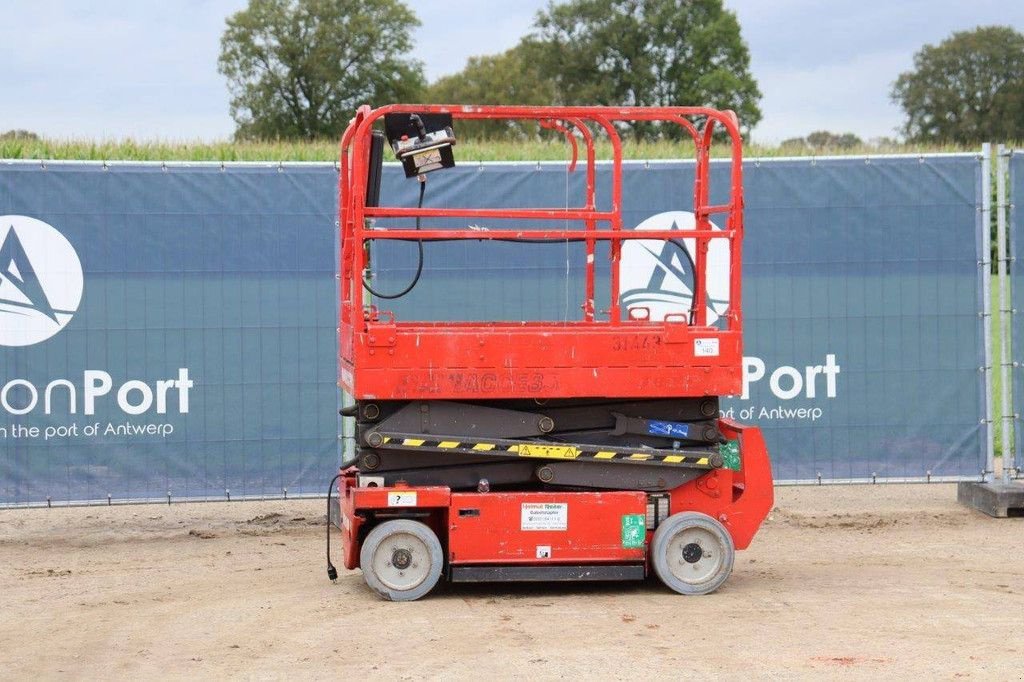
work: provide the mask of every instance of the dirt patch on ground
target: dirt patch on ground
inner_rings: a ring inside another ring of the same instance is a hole
[[[751,549],[738,554],[734,575],[717,594],[700,598],[680,598],[656,584],[443,586],[423,601],[396,605],[377,600],[356,572],[343,572],[336,585],[326,579],[323,555],[323,501],[251,502],[0,511],[0,676],[8,679],[99,676],[176,678],[237,676],[264,678],[557,678],[633,679],[657,675],[667,680],[692,675],[869,678],[922,675],[932,678],[1018,679],[1024,667],[1024,519],[994,520],[956,505],[953,485],[782,488],[777,491],[777,506]]]

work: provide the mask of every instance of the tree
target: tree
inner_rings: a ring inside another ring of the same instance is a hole
[[[779,145],[780,149],[788,151],[801,152],[809,149],[809,146],[805,137],[785,138]]]
[[[863,140],[851,132],[838,134],[823,130],[808,133],[806,140],[811,149],[822,150],[849,149],[863,144]]]
[[[594,104],[640,106],[665,105],[702,105],[735,110],[747,129],[760,121],[759,89],[749,70],[750,58],[735,14],[723,8],[722,0],[573,0],[560,4],[551,4],[537,15],[534,33],[526,41],[534,46],[538,66],[552,79],[562,104]],[[684,133],[675,125],[659,131],[650,126],[636,126],[637,136],[644,137],[666,134],[674,137]]]
[[[847,150],[864,144],[863,140],[853,133],[846,133],[838,134],[824,130],[811,132],[808,136],[785,139],[779,146],[785,150],[818,152],[840,150]]]
[[[891,98],[904,109],[907,119],[902,131],[911,140],[973,144],[987,140],[1024,138],[1024,36],[1009,27],[991,26],[954,34],[937,46],[926,45],[914,56],[914,69],[899,75],[892,88]]]
[[[424,87],[423,65],[405,56],[412,47],[411,31],[420,24],[414,13],[399,0],[250,0],[247,8],[229,17],[222,39],[218,70],[227,77],[231,96],[231,114],[238,126],[236,136],[244,138],[311,138],[341,135],[356,108],[362,104],[416,100]]]
[[[444,104],[543,105],[553,103],[555,96],[552,80],[546,78],[531,55],[529,45],[521,44],[498,55],[470,57],[464,69],[459,73],[441,78],[428,88],[427,97],[430,101]],[[471,135],[492,136],[522,134],[524,130],[534,131],[535,125],[524,128],[515,122],[503,121],[461,121],[459,130]]]
[[[7,141],[38,141],[40,138],[36,133],[22,129],[12,129],[0,134],[0,140]]]

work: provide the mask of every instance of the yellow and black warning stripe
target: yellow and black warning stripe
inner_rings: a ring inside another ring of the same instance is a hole
[[[497,439],[461,439],[409,434],[371,432],[366,439],[371,447],[386,449],[414,449],[437,452],[472,454],[476,455],[489,454],[501,457],[525,457],[550,460],[567,460],[678,466],[693,468],[713,469],[721,466],[721,457],[703,450],[698,451],[622,448],[618,447],[544,442],[532,442]]]

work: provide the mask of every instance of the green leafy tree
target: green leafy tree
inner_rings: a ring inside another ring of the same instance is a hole
[[[849,149],[858,146],[863,145],[863,140],[853,133],[846,133],[838,134],[828,131],[823,130],[810,133],[807,137],[806,140],[809,147],[816,150],[826,150]]]
[[[847,133],[837,134],[829,131],[821,130],[812,132],[805,137],[790,138],[781,142],[780,148],[784,150],[797,151],[808,151],[817,152],[826,151],[847,150],[864,145],[863,140],[853,133]]]
[[[358,105],[417,100],[424,86],[422,65],[406,56],[412,46],[411,31],[420,24],[414,13],[399,0],[250,0],[247,8],[229,17],[222,39],[218,70],[227,77],[231,96],[231,113],[238,126],[236,135],[241,138],[312,138],[341,135]]]
[[[925,45],[915,56],[913,70],[901,74],[894,83],[891,94],[893,101],[902,107],[907,117],[903,132],[910,140],[973,144],[987,140],[1024,139],[1024,36],[1010,27],[993,26],[957,33],[937,45]]]
[[[9,141],[38,141],[40,138],[36,133],[22,129],[12,129],[0,134],[0,140]]]
[[[796,137],[792,138],[788,138],[782,141],[779,145],[780,149],[788,151],[799,152],[809,149],[809,146],[805,137]]]
[[[456,74],[441,78],[430,86],[427,92],[427,100],[441,104],[541,105],[551,104],[556,99],[552,81],[546,78],[531,55],[529,45],[521,44],[498,55],[470,57],[464,69]],[[475,136],[493,136],[520,135],[534,130],[535,126],[524,127],[514,122],[502,121],[460,121],[459,132]]]
[[[750,59],[735,13],[724,9],[722,0],[572,0],[559,4],[552,3],[537,15],[534,33],[527,39],[542,71],[551,78],[561,103],[642,106],[671,105],[699,105],[735,110],[747,129],[760,121],[759,89],[750,71]],[[662,133],[673,137],[684,134],[676,125],[660,130],[646,124],[635,128],[638,137],[651,137]]]

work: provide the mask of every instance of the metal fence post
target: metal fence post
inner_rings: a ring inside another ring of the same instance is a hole
[[[1011,380],[1010,387],[1011,395],[1010,399],[1012,412],[1011,429],[1013,433],[1013,442],[1011,447],[1012,461],[1011,477],[1016,480],[1021,478],[1024,473],[1024,462],[1019,440],[1024,433],[1020,430],[1021,412],[1018,402],[1024,395],[1016,395],[1015,385],[1021,365],[1013,351],[1014,328],[1017,311],[1014,302],[1014,280],[1016,267],[1017,241],[1020,236],[1018,232],[1018,215],[1016,210],[1013,156],[1020,153],[1011,146],[1005,150],[1004,167],[1005,182],[1007,186],[1003,203],[1005,219],[1007,226],[1007,274],[1010,303],[1010,329],[1009,334],[1010,358],[1008,370]]]
[[[997,146],[996,165],[996,191],[998,268],[999,290],[1000,347],[1001,411],[1001,451],[1003,467],[1002,478],[1004,483],[1009,483],[1015,459],[1015,448],[1010,435],[1010,427],[1014,417],[1010,399],[1010,383],[1012,379],[1010,355],[1010,327],[1012,323],[1012,307],[1009,294],[1007,232],[1007,199],[1006,176],[1009,169],[1009,157],[1004,143]]]
[[[982,145],[981,162],[981,200],[979,225],[980,251],[979,265],[982,300],[981,318],[983,333],[983,383],[985,412],[982,422],[985,432],[985,465],[983,477],[986,482],[992,482],[994,478],[994,447],[992,377],[993,361],[992,362],[991,307],[991,242],[990,238],[992,154],[992,144],[987,142]]]

